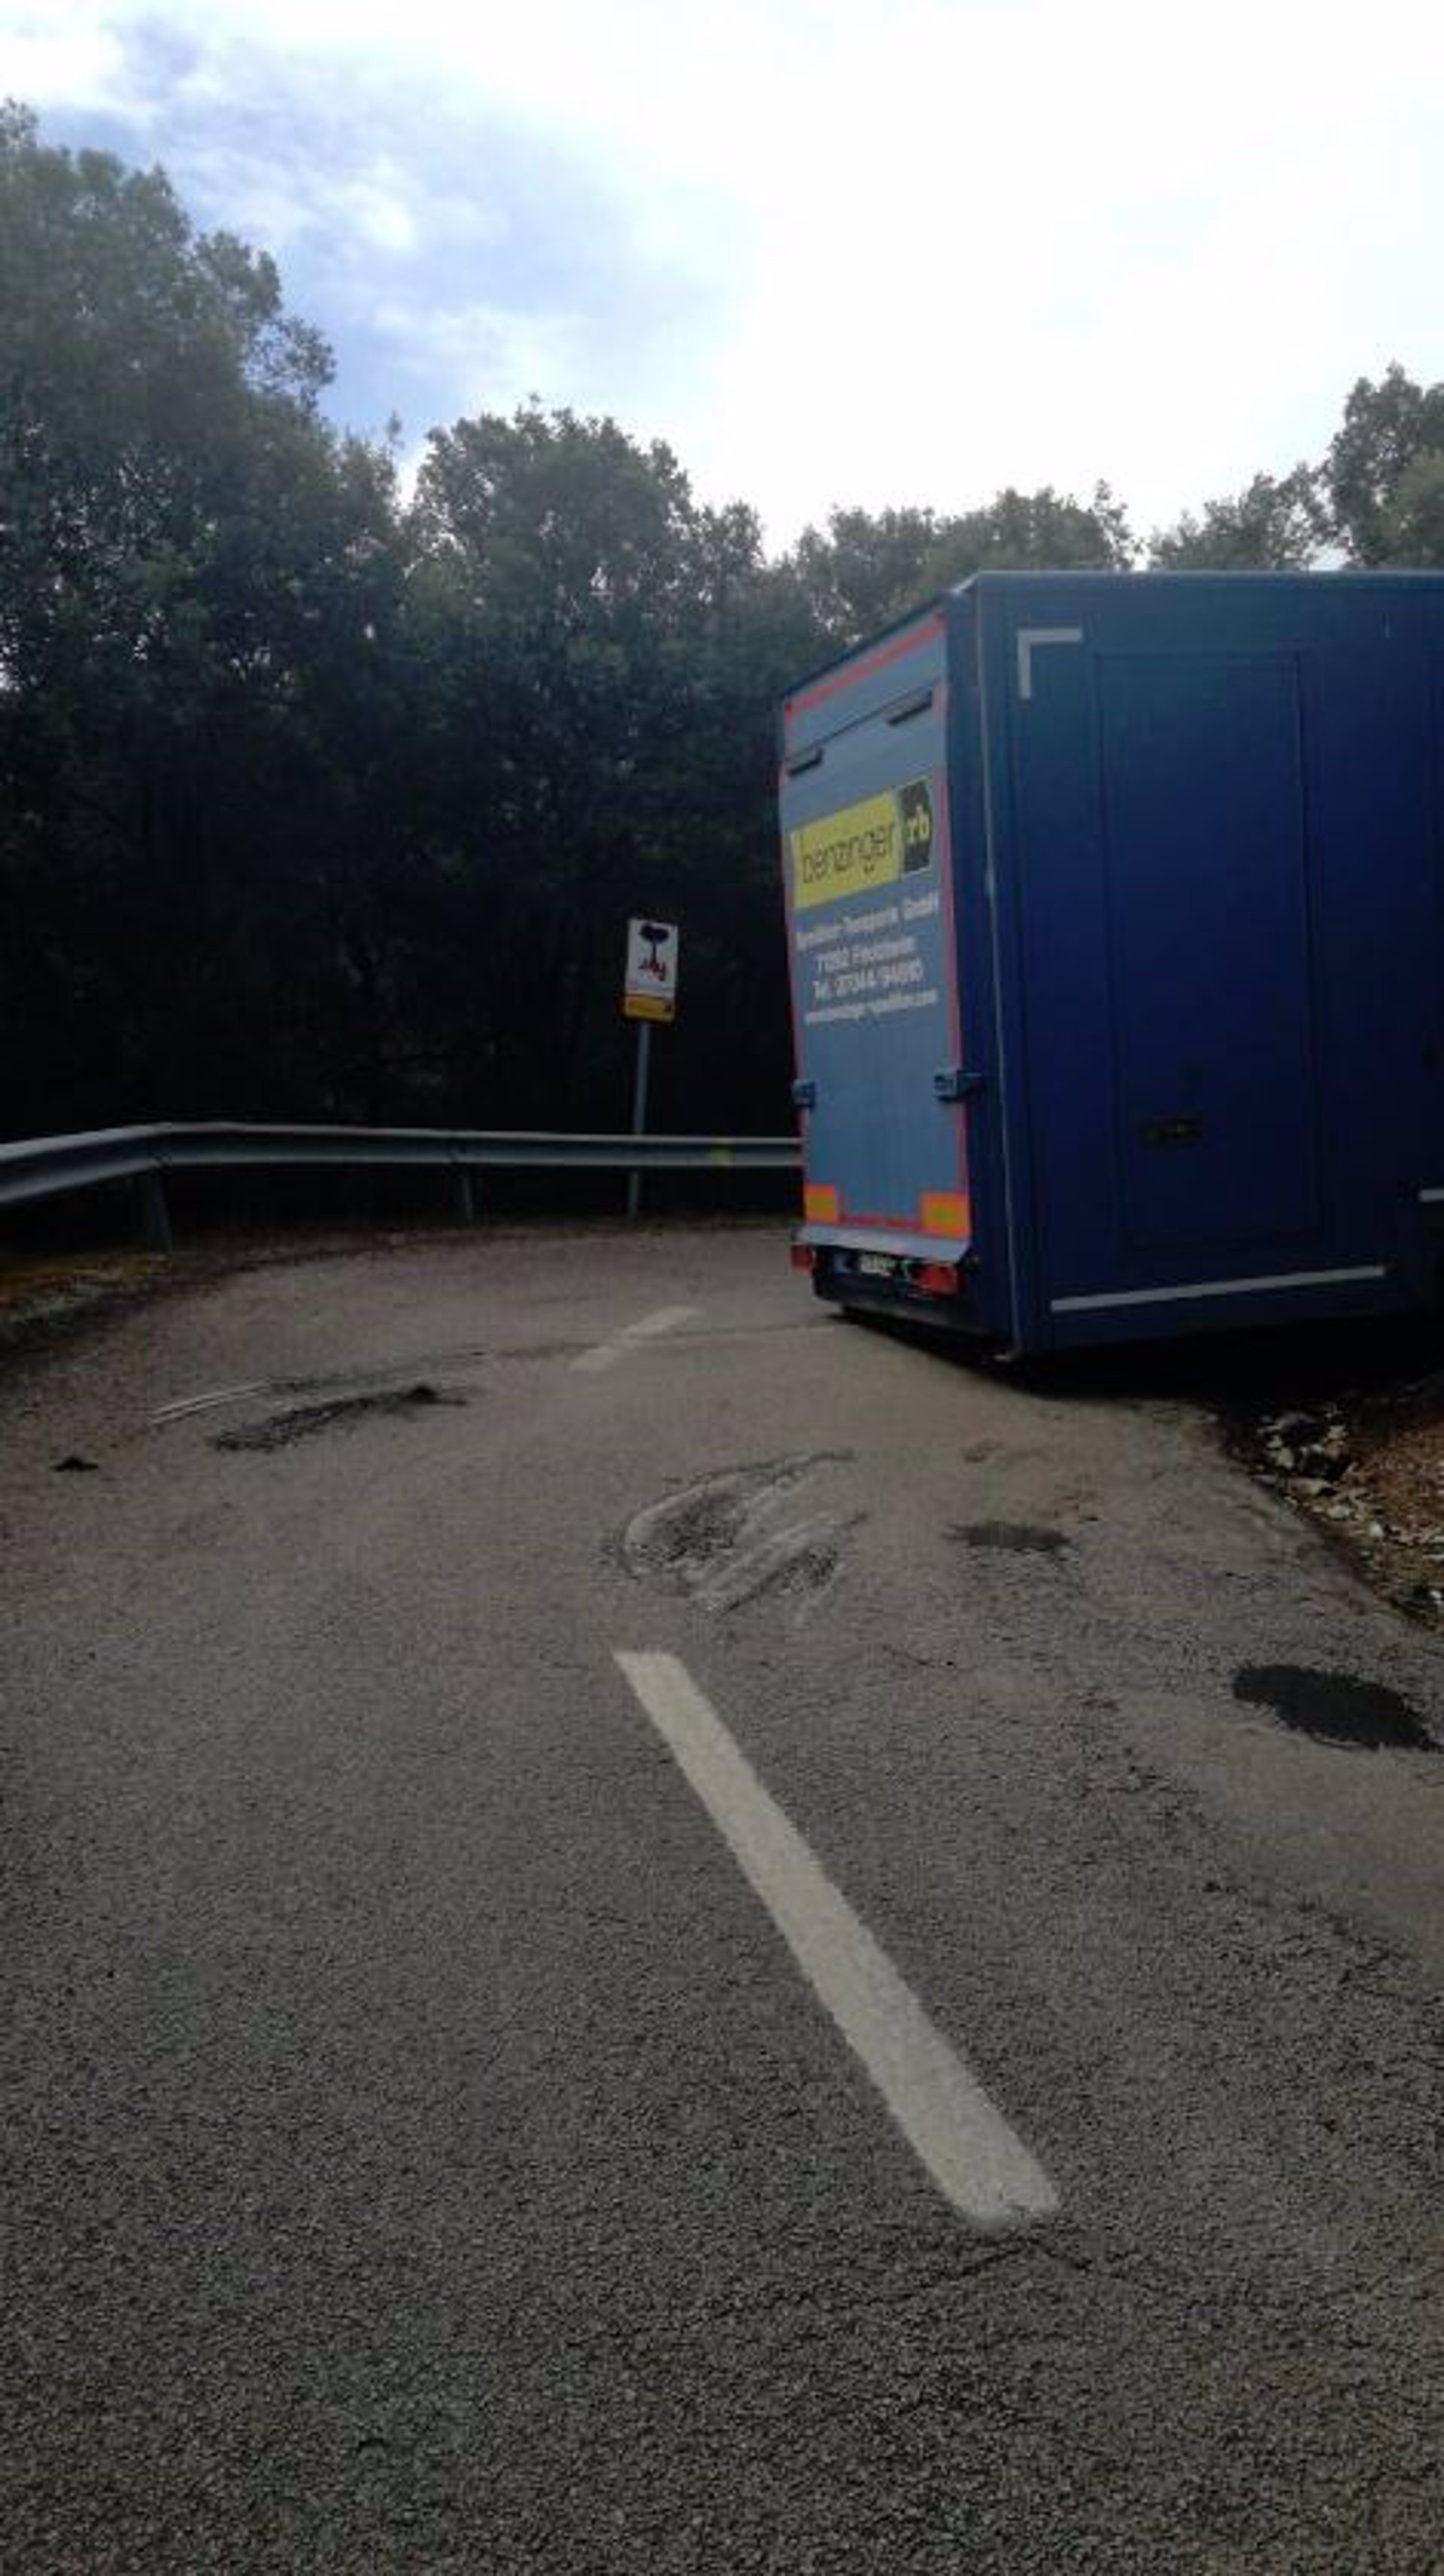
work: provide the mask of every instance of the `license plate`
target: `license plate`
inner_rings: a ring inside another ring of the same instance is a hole
[[[894,1266],[892,1256],[863,1253],[857,1258],[857,1270],[861,1275],[884,1278],[892,1276]]]

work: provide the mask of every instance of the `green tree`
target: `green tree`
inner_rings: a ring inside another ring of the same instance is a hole
[[[1444,446],[1421,449],[1401,472],[1381,521],[1380,536],[1383,562],[1399,567],[1444,568]]]
[[[1088,504],[1045,487],[1031,494],[1008,487],[986,505],[952,517],[915,507],[872,514],[860,509],[834,510],[823,533],[809,526],[793,549],[788,566],[816,623],[833,648],[848,646],[969,575],[988,570],[1124,569],[1136,554],[1125,511],[1106,484],[1100,484]]]
[[[1394,361],[1377,383],[1361,376],[1347,398],[1342,424],[1333,438],[1322,468],[1332,532],[1353,563],[1363,566],[1442,559],[1438,555],[1420,557],[1407,549],[1419,539],[1421,525],[1433,523],[1427,511],[1423,524],[1409,515],[1419,506],[1402,494],[1405,480],[1423,459],[1444,454],[1444,382],[1421,387]]]
[[[394,564],[390,460],[335,436],[316,411],[330,362],[318,336],[285,315],[274,265],[227,235],[197,236],[162,172],[132,173],[109,155],[42,147],[29,114],[10,106],[0,118],[0,1074],[8,1125],[293,1102],[303,1079],[292,1037],[303,993],[340,982],[327,898],[314,879],[331,764],[317,736],[331,670],[354,671]]]
[[[1329,528],[1316,472],[1302,463],[1280,479],[1260,472],[1239,495],[1205,501],[1200,514],[1185,512],[1171,529],[1155,532],[1150,543],[1150,561],[1161,569],[1266,570],[1305,569],[1316,560]]]
[[[800,593],[822,633],[832,645],[849,644],[884,626],[928,594],[940,521],[931,509],[909,507],[872,513],[860,508],[838,508],[829,514],[825,533],[809,525],[798,540],[789,560]]]
[[[1087,504],[1046,487],[1029,494],[1008,486],[987,506],[940,522],[927,570],[930,581],[938,588],[988,570],[1123,570],[1131,564],[1137,551],[1124,508],[1106,483],[1100,483]]]
[[[486,415],[433,435],[408,528],[416,566],[408,611],[420,661],[430,675],[435,736],[427,827],[449,873],[470,975],[468,1012],[456,1040],[488,1116],[607,1124],[624,1109],[626,1049],[616,1010],[621,935],[628,912],[650,909],[685,920],[691,993],[719,988],[696,970],[707,955],[728,989],[739,940],[769,996],[773,1057],[781,1032],[774,837],[765,813],[772,789],[771,700],[809,629],[792,587],[765,571],[754,513],[700,506],[670,449],[634,442],[614,422],[527,405],[509,419]],[[751,1060],[756,1014],[729,1030],[733,1059]],[[690,1001],[688,1058],[705,1061]]]

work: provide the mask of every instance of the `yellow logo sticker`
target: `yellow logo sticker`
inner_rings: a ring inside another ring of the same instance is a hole
[[[928,867],[933,857],[934,827],[931,788],[925,779],[862,800],[789,832],[795,908],[802,910],[845,897],[857,898]]]

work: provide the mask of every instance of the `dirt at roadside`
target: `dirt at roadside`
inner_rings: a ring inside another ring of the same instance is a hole
[[[133,1252],[116,1252],[87,1259],[59,1258],[0,1259],[0,1339],[25,1329],[70,1318],[142,1287],[165,1272],[164,1256]]]
[[[238,1269],[294,1263],[367,1249],[389,1240],[377,1233],[332,1230],[299,1236],[218,1236],[168,1255],[122,1246],[92,1253],[33,1254],[0,1248],[0,1363],[45,1350],[78,1329],[103,1324],[143,1298],[188,1292],[228,1277]]]
[[[1404,1611],[1431,1624],[1444,1620],[1444,1367],[1435,1366],[1395,1384],[1340,1387],[1282,1407],[1263,1407],[1232,1417],[1232,1445],[1251,1470],[1344,1549],[1364,1578]]]

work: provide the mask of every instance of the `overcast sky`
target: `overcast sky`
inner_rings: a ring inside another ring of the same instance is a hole
[[[0,90],[37,107],[44,137],[164,163],[202,226],[226,225],[277,255],[291,308],[323,328],[337,352],[336,414],[368,432],[396,410],[413,451],[431,426],[528,397],[614,414],[636,435],[668,439],[705,497],[752,500],[777,546],[836,503],[970,505],[1006,482],[1086,490],[1106,476],[1145,531],[1183,506],[1320,451],[1351,381],[1397,356],[1419,377],[1444,376],[1444,0],[795,0],[475,0],[468,10],[414,0],[0,0]]]

